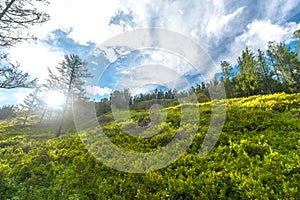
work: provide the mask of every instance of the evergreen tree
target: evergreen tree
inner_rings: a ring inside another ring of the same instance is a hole
[[[116,90],[112,93],[110,97],[111,105],[115,107],[116,108],[120,109],[122,108],[126,108],[126,106],[130,104],[131,95],[129,89],[123,89],[125,90],[121,91]],[[136,101],[138,101],[137,98]]]
[[[157,94],[157,99],[163,99],[164,97],[164,92],[161,90],[159,90]]]
[[[64,123],[66,112],[72,100],[73,101],[83,101],[87,99],[83,86],[85,82],[83,79],[92,77],[87,68],[87,62],[81,60],[78,55],[71,54],[69,55],[65,55],[64,60],[60,63],[58,67],[56,67],[58,73],[56,74],[49,70],[50,76],[49,74],[50,80],[49,78],[48,83],[54,88],[59,90],[63,92],[66,98],[65,103],[63,106],[61,120],[57,132],[56,137],[59,137],[61,134],[62,127]]]
[[[229,62],[225,61],[221,61],[221,65],[222,73],[224,77],[223,78],[223,82],[225,89],[227,98],[228,97],[233,97],[233,86],[231,81],[232,79],[232,74],[231,72],[233,68],[231,64]]]
[[[260,90],[264,93],[270,94],[274,92],[272,85],[272,77],[271,77],[273,73],[272,72],[270,68],[269,64],[266,59],[264,52],[259,49],[258,48],[257,62],[257,66],[259,75],[261,82],[261,88]]]
[[[296,53],[290,50],[290,47],[282,43],[269,42],[268,47],[267,53],[270,58],[272,61],[273,66],[275,69],[278,77],[280,77],[280,81],[282,82],[283,86],[283,90],[286,92],[298,92],[299,90],[300,76],[300,63],[298,59],[298,57]]]
[[[242,54],[238,59],[239,74],[237,76],[238,86],[242,95],[243,96],[247,96],[254,95],[258,86],[258,76],[256,68],[255,57],[254,53],[247,47],[246,49],[242,51]]]
[[[297,43],[295,47],[295,52],[298,56],[299,61],[300,59],[300,29],[298,30],[297,30],[293,33],[293,37],[297,40]]]
[[[40,87],[37,87],[35,90],[26,97],[25,98],[23,102],[23,104],[21,104],[22,109],[24,109],[25,113],[25,115],[23,121],[23,125],[26,125],[26,122],[28,122],[28,119],[33,110],[37,105],[38,99],[38,95],[40,92]]]
[[[0,120],[8,119],[9,118],[14,117],[16,116],[16,112],[17,108],[15,106],[11,105],[3,105],[5,106],[0,107]]]

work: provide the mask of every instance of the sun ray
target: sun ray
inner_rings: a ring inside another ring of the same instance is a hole
[[[66,98],[65,98],[64,94],[58,91],[52,90],[54,91],[50,91],[45,94],[45,99],[46,99],[45,101],[49,108],[50,107],[54,109],[57,109],[62,107],[63,103],[64,105],[65,103]]]

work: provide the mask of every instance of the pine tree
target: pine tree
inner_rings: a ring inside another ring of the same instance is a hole
[[[25,111],[25,116],[23,120],[23,125],[25,126],[31,113],[36,106],[37,104],[38,95],[40,92],[40,87],[38,87],[24,99],[23,104],[21,104],[22,109],[26,110]]]
[[[222,73],[224,77],[223,79],[223,83],[225,88],[227,98],[228,97],[233,97],[233,88],[231,80],[232,80],[232,74],[231,72],[233,68],[231,64],[229,62],[225,61],[221,61],[221,62],[220,66],[221,64]]]
[[[297,40],[297,45],[296,43],[295,51],[298,56],[299,61],[300,59],[300,29],[298,30],[297,30],[293,33],[293,37]]]
[[[84,83],[84,78],[90,78],[92,77],[87,68],[87,62],[83,61],[78,55],[71,54],[65,55],[64,60],[60,63],[58,67],[56,67],[58,73],[56,74],[49,70],[50,75],[49,76],[48,84],[55,89],[59,90],[63,92],[66,98],[65,103],[63,106],[61,118],[57,132],[55,137],[60,137],[62,128],[65,119],[67,110],[71,102],[82,101],[86,100],[85,92],[83,87]]]
[[[261,90],[262,91],[265,93],[270,94],[274,92],[272,85],[271,86],[272,80],[272,73],[269,64],[266,59],[264,52],[259,49],[258,48],[257,62],[258,72],[262,83]]]
[[[255,54],[248,48],[246,48],[243,52],[242,50],[242,54],[239,58],[238,56],[238,61],[239,73],[237,77],[239,85],[240,90],[241,88],[242,96],[247,96],[254,95],[256,92],[257,87],[258,89],[258,74],[256,68]]]
[[[0,108],[0,120],[2,120],[14,117],[16,116],[16,112],[17,108],[13,105],[5,105],[1,107]]]
[[[269,42],[267,53],[270,58],[272,61],[273,66],[276,70],[277,76],[280,76],[280,81],[282,82],[284,91],[289,92],[298,92],[299,90],[300,76],[300,63],[298,59],[298,57],[296,53],[290,50],[290,47],[282,43]]]

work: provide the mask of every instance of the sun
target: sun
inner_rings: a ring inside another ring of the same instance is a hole
[[[45,94],[45,99],[46,99],[45,101],[48,106],[52,108],[60,108],[64,103],[65,105],[65,101],[66,99],[64,95],[64,94],[58,91],[50,91]]]

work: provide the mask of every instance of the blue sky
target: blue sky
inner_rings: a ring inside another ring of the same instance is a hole
[[[115,88],[118,81],[124,77],[138,66],[152,63],[168,65],[176,71],[180,71],[191,83],[201,81],[201,74],[196,74],[187,63],[180,60],[176,63],[170,61],[176,60],[173,55],[167,55],[166,52],[134,51],[124,57],[118,57],[117,52],[110,52],[110,50],[104,50],[95,56],[98,46],[112,37],[125,32],[139,28],[162,28],[177,32],[191,39],[203,48],[216,64],[206,70],[217,73],[219,69],[217,65],[224,59],[228,60],[234,64],[241,51],[247,46],[254,50],[265,49],[268,41],[274,40],[288,43],[292,42],[292,34],[296,29],[300,29],[300,0],[267,0],[263,1],[257,0],[234,1],[218,0],[190,1],[169,0],[163,1],[114,0],[105,2],[96,0],[79,1],[69,0],[52,0],[50,6],[46,9],[52,17],[50,21],[40,26],[34,27],[31,31],[40,39],[35,43],[22,43],[9,50],[11,60],[20,62],[22,69],[43,82],[47,76],[47,67],[54,69],[63,58],[63,54],[74,53],[89,62],[89,69],[99,76],[99,71],[105,71],[101,77],[95,77],[98,81],[99,85],[90,85],[86,90],[98,98],[105,97]],[[0,105],[20,103],[28,93],[27,89],[6,90],[0,89]],[[170,72],[158,69],[160,71],[151,75],[155,76]],[[140,79],[145,78],[139,75]]]

